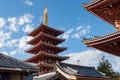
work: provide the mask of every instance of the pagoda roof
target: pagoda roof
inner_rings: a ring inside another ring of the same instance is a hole
[[[47,31],[48,32],[54,33],[54,35],[53,36],[59,36],[60,34],[64,33],[64,31],[61,30],[58,30],[50,27],[49,26],[45,25],[42,23],[34,30],[28,34],[29,36],[33,36],[34,38],[36,35],[39,34],[39,32],[41,32],[41,31],[46,32]],[[43,30],[44,30],[44,31]]]
[[[29,63],[25,62],[19,60],[4,54],[0,53],[0,72],[1,70],[4,71],[16,71],[29,72],[35,72],[39,71],[39,68]]]
[[[55,64],[52,64],[43,62],[39,62],[36,64],[38,67],[47,68],[54,68]]]
[[[118,32],[114,32],[110,34],[108,34],[104,36],[95,36],[97,37],[86,39],[88,38],[84,38],[83,41],[87,46],[92,47],[93,47],[102,51],[107,52],[114,55],[120,56],[120,31],[116,31]]]
[[[34,45],[38,43],[39,43],[40,40],[42,40],[42,38],[47,39],[51,40],[49,39],[51,39],[55,45],[57,45],[62,42],[66,40],[64,39],[62,39],[49,35],[42,32],[41,32],[31,40],[26,43]]]
[[[28,50],[24,51],[28,53],[37,54],[40,50],[40,48],[45,48],[52,49],[56,50],[56,54],[57,53],[61,52],[67,49],[67,47],[59,47],[54,45],[48,44],[44,42],[40,41],[38,44]]]
[[[76,79],[76,77],[80,79],[84,79],[85,77],[85,80],[88,79],[93,80],[91,79],[98,80],[103,80],[104,77],[105,80],[109,80],[107,78],[109,77],[106,77],[99,72],[93,67],[85,66],[78,65],[66,63],[57,63],[57,71],[68,79]]]
[[[64,56],[60,56],[53,54],[46,53],[40,52],[38,53],[34,56],[25,60],[25,62],[33,62],[34,63],[39,62],[40,58],[43,57],[55,59],[59,61],[62,61],[68,59],[69,57]]]
[[[119,0],[93,0],[89,3],[85,4],[83,4],[84,9],[85,8],[90,12],[100,18],[115,26],[114,22],[116,22],[114,21],[120,19],[120,14],[119,16],[120,12],[120,9],[119,11],[120,4],[119,6],[120,2]]]

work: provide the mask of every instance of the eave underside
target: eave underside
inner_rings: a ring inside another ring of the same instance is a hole
[[[59,56],[54,54],[44,53],[40,53],[42,52],[39,53],[32,57],[25,60],[23,61],[28,62],[36,63],[39,62],[42,57],[45,58],[43,57],[47,58],[51,58],[56,60],[61,61],[68,59],[70,57],[63,56]]]
[[[84,42],[88,47],[92,47],[97,49],[108,53],[111,54],[115,55],[120,56],[120,32],[116,32],[116,33],[102,37],[101,37],[97,39],[92,39],[84,41]]]
[[[86,5],[82,7],[85,7],[88,11],[92,13],[98,17],[102,19],[115,26],[114,24],[115,20],[119,20],[120,18],[120,14],[119,16],[120,12],[120,4],[119,6],[120,2],[119,0],[97,0],[99,1],[93,4],[89,5],[86,6]]]
[[[58,36],[63,33],[64,33],[64,31],[58,30],[45,25],[41,23],[37,28],[28,34],[29,36],[33,36],[34,38],[38,33],[39,35],[39,32],[43,31],[43,32],[47,33],[45,32],[51,33],[55,33],[51,35],[56,36]]]
[[[67,49],[67,47],[60,47],[53,45],[45,43],[41,41],[42,42],[40,42],[36,45],[28,50],[24,51],[28,53],[37,54],[39,52],[40,52],[41,49],[45,50],[43,49],[49,49],[56,50],[56,53],[55,54],[63,51]]]
[[[27,42],[28,44],[35,45],[38,43],[40,42],[38,41],[47,41],[45,40],[50,41],[54,41],[52,43],[55,45],[57,45],[62,42],[66,40],[64,39],[62,39],[49,35],[42,32],[41,32],[31,40]]]
[[[52,69],[55,67],[55,64],[42,63],[37,63],[36,66],[41,68]]]

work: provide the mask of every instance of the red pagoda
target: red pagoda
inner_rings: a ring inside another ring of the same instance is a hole
[[[58,52],[59,53],[67,49],[66,47],[60,47],[56,45],[58,45],[64,41],[65,41],[65,39],[61,39],[57,37],[63,33],[65,32],[63,31],[52,28],[47,25],[47,10],[45,7],[44,14],[44,24],[41,23],[37,28],[28,34],[28,35],[33,37],[34,38],[26,43],[34,46],[33,47],[25,51],[25,52],[29,53],[34,54],[34,56],[30,58],[25,60],[27,62],[35,63],[39,68],[40,66],[40,69],[38,73],[39,74],[43,74],[54,71],[54,69],[56,61],[60,62],[61,61],[68,59],[68,57],[62,56],[58,56]]]
[[[104,36],[97,36],[93,38],[84,38],[83,41],[88,47],[92,47],[102,51],[107,52],[114,55],[120,56],[120,0],[92,0],[90,3],[86,4],[83,5],[83,7],[93,14],[107,22],[111,24],[115,27],[117,31],[106,35]]]

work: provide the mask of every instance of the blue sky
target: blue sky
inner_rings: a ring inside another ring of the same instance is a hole
[[[114,27],[104,21],[103,21],[87,11],[82,7],[82,3],[85,3],[91,1],[89,0],[41,0],[1,0],[0,3],[0,52],[19,59],[22,60],[27,58],[31,56],[30,54],[26,53],[24,53],[24,50],[28,49],[29,45],[26,44],[26,41],[28,41],[32,38],[26,35],[34,29],[41,23],[43,22],[43,10],[45,5],[47,6],[48,12],[48,25],[52,27],[58,29],[63,30],[66,32],[59,37],[64,38],[67,40],[60,45],[60,46],[64,46],[69,48],[68,49],[60,54],[61,55],[71,56],[71,57],[67,62],[78,64],[76,63],[79,58],[80,62],[80,65],[93,66],[97,66],[98,62],[102,55],[106,56],[112,64],[114,69],[114,70],[119,71],[120,63],[120,58],[91,48],[86,47],[84,43],[81,42],[82,38],[85,37],[92,37],[96,35],[101,36],[115,31]]]

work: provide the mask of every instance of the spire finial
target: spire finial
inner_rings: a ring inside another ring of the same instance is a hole
[[[44,12],[44,25],[47,25],[48,21],[47,10],[46,6],[45,5]]]

